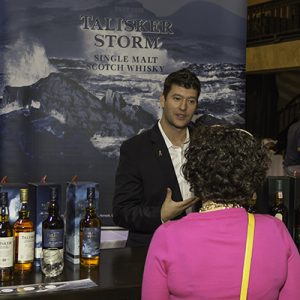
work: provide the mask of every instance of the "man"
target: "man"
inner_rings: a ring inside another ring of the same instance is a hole
[[[284,168],[287,175],[295,175],[299,176],[300,174],[300,120],[298,120],[298,121],[294,123],[289,127],[288,132],[287,140],[287,144],[284,162]]]
[[[185,210],[191,207],[197,200],[190,192],[189,185],[185,180],[181,171],[181,167],[185,160],[184,152],[188,145],[190,132],[188,126],[196,110],[201,89],[200,82],[196,76],[186,68],[169,74],[165,80],[163,92],[160,98],[160,105],[163,111],[161,119],[150,129],[124,142],[120,149],[120,156],[115,183],[115,193],[113,203],[114,223],[129,230],[127,245],[132,247],[149,245],[152,236],[157,227],[163,222],[185,215]]]

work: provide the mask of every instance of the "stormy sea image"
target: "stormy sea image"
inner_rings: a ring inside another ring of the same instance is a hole
[[[197,75],[201,82],[202,88],[197,111],[193,121],[197,124],[227,124],[244,127],[245,93],[244,57],[243,50],[238,50],[245,40],[231,37],[227,43],[224,37],[215,38],[203,37],[200,43],[193,32],[187,35],[188,29],[179,23],[182,18],[181,14],[196,10],[192,4],[187,5],[168,17],[168,22],[174,24],[175,36],[161,37],[157,49],[133,48],[122,48],[123,45],[95,47],[95,32],[88,30],[82,32],[78,16],[89,13],[87,8],[78,7],[72,10],[53,8],[58,2],[40,1],[44,4],[35,8],[43,17],[40,26],[31,27],[33,20],[28,16],[22,19],[24,30],[22,35],[12,34],[21,29],[13,27],[18,25],[8,23],[6,33],[1,32],[0,55],[5,58],[0,63],[0,177],[8,176],[10,182],[37,182],[46,174],[50,181],[60,183],[63,187],[76,175],[80,181],[98,182],[100,187],[100,215],[104,225],[112,225],[111,215],[115,173],[118,161],[120,144],[126,139],[152,126],[160,117],[159,97],[162,91],[163,81],[168,73],[186,66]],[[93,13],[98,14],[104,12],[116,18],[122,1],[106,1],[106,10],[93,8]],[[41,34],[51,16],[54,27],[60,24],[60,31],[47,36]],[[137,1],[129,1],[140,10],[131,8],[135,12],[141,12],[144,19],[157,17],[148,11]],[[54,17],[63,22],[63,13],[72,16],[67,21],[75,24],[71,32],[69,22],[62,27],[61,23],[53,22]],[[65,37],[74,35],[74,30],[80,42],[80,47],[74,45]],[[127,33],[130,38],[141,41],[145,37],[139,32],[133,37]],[[118,41],[127,41],[121,31]],[[202,1],[195,1],[197,5],[209,5]],[[21,5],[26,5],[18,0],[13,0]],[[234,16],[240,23],[241,18]],[[59,40],[52,44],[55,37]]]

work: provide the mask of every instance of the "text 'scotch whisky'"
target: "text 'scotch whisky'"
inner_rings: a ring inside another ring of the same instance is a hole
[[[100,257],[100,244],[101,226],[101,222],[96,213],[95,203],[95,189],[96,188],[92,187],[87,189],[87,204],[85,216],[80,222],[80,262],[81,266],[88,267],[95,267],[99,265]]]
[[[14,246],[14,240],[12,227],[9,223],[8,197],[8,192],[0,192],[0,207],[1,211],[0,216],[0,282],[11,281],[13,278],[13,268],[14,258],[13,254]]]
[[[30,213],[28,209],[28,189],[20,189],[20,195],[21,207],[19,213],[19,217],[16,221],[13,226],[13,230],[15,239],[15,262],[14,267],[16,271],[27,271],[31,270],[33,266],[34,256],[34,250],[35,234],[34,227],[32,222],[29,218]]]

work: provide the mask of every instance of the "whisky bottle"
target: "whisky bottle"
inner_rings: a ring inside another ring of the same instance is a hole
[[[15,222],[13,226],[13,230],[15,239],[15,262],[14,267],[16,271],[27,271],[31,270],[33,266],[34,256],[34,250],[35,234],[34,227],[32,222],[29,218],[30,213],[28,209],[28,190],[29,189],[25,188],[20,190],[20,195],[21,207],[19,213],[19,218]]]
[[[271,215],[275,216],[275,217],[284,222],[287,227],[288,225],[288,210],[284,203],[284,196],[282,188],[282,181],[278,180],[280,181],[277,181],[277,188],[275,194],[275,198],[274,203],[271,210]]]
[[[41,269],[45,276],[52,277],[57,276],[62,273],[64,266],[64,222],[59,213],[59,207],[57,201],[57,187],[50,187],[50,200],[48,208],[48,217],[43,221],[42,226],[42,246],[41,265]]]
[[[249,213],[256,213],[257,208],[256,210],[257,195],[255,191],[250,199],[248,199],[247,206],[246,208]]]
[[[81,266],[88,267],[95,267],[99,265],[100,257],[100,244],[101,226],[101,222],[96,214],[95,201],[95,189],[96,188],[92,187],[87,189],[87,203],[85,216],[80,222],[80,262]]]
[[[13,230],[9,222],[8,198],[8,192],[1,192],[0,195],[1,214],[0,215],[0,282],[9,281],[13,280],[13,273],[14,265],[13,267],[14,258],[13,253],[14,247],[14,243]]]

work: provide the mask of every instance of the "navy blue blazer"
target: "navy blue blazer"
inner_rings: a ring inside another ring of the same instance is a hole
[[[152,236],[157,227],[161,224],[160,213],[161,206],[165,199],[168,186],[172,191],[172,199],[175,201],[183,201],[182,197],[170,155],[160,131],[157,122],[154,127],[138,135],[131,138],[123,143],[120,149],[120,157],[115,179],[115,192],[113,202],[113,219],[116,225],[127,228],[129,231],[127,246],[145,246],[149,245]],[[181,214],[178,218],[182,217],[185,214]]]

